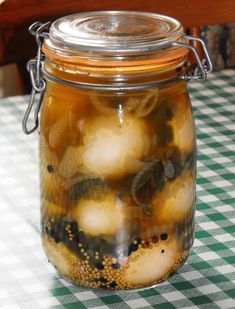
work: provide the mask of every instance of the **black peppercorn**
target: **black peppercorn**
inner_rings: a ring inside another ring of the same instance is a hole
[[[117,263],[112,264],[112,268],[115,269],[119,269],[121,266],[119,262],[115,262]]]
[[[54,171],[54,169],[52,165],[48,165],[47,167],[47,171],[50,173],[53,173]]]
[[[167,240],[168,236],[168,234],[166,233],[162,233],[160,236],[161,240]]]

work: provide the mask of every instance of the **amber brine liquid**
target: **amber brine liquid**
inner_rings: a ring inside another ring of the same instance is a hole
[[[131,90],[124,93],[105,91],[81,90],[67,86],[49,82],[42,106],[40,133],[41,208],[42,238],[44,248],[48,258],[62,276],[78,285],[106,289],[129,289],[150,286],[165,280],[183,264],[187,257],[193,241],[195,192],[195,168],[196,160],[195,131],[190,102],[183,80],[162,87],[136,91]]]

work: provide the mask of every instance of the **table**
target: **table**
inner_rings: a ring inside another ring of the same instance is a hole
[[[193,83],[189,85],[197,128],[198,150],[197,199],[196,226],[196,239],[190,257],[180,272],[168,281],[156,287],[137,292],[128,292],[116,293],[98,292],[74,286],[60,278],[48,262],[41,248],[39,230],[39,206],[37,150],[37,133],[27,136],[22,132],[21,123],[28,99],[28,96],[4,98],[0,100],[0,235],[0,309],[57,308],[80,309],[86,308],[99,309],[117,308],[121,309],[132,308],[158,308],[162,309],[185,308],[210,308],[235,308],[235,125],[235,70],[224,70],[210,75],[207,84]]]

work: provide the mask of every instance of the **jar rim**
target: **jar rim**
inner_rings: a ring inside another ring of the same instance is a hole
[[[94,53],[98,52],[120,54],[124,55],[132,52],[148,52],[167,47],[173,42],[177,41],[183,34],[183,28],[179,21],[173,18],[163,15],[152,13],[136,11],[96,11],[90,12],[74,14],[62,17],[53,22],[49,31],[49,35],[45,40],[45,45],[50,49],[60,53],[69,52],[89,52]]]

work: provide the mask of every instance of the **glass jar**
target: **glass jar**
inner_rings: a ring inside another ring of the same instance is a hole
[[[152,286],[166,279],[178,270],[187,258],[194,239],[196,156],[195,130],[190,101],[186,86],[186,79],[205,79],[208,68],[205,62],[201,63],[195,50],[187,44],[189,37],[183,36],[183,29],[179,22],[169,17],[148,13],[147,12],[97,12],[76,14],[58,19],[50,26],[49,35],[44,31],[48,25],[37,24],[32,27],[41,48],[40,38],[44,37],[42,48],[45,57],[41,60],[40,48],[36,60],[29,65],[33,86],[31,101],[33,106],[35,93],[46,88],[42,101],[40,123],[41,234],[43,247],[48,258],[62,276],[75,284],[87,287],[109,289],[131,289]],[[188,59],[189,49],[195,54],[198,63],[193,73]],[[42,64],[43,74],[38,70]],[[40,102],[35,111],[40,108]]]

